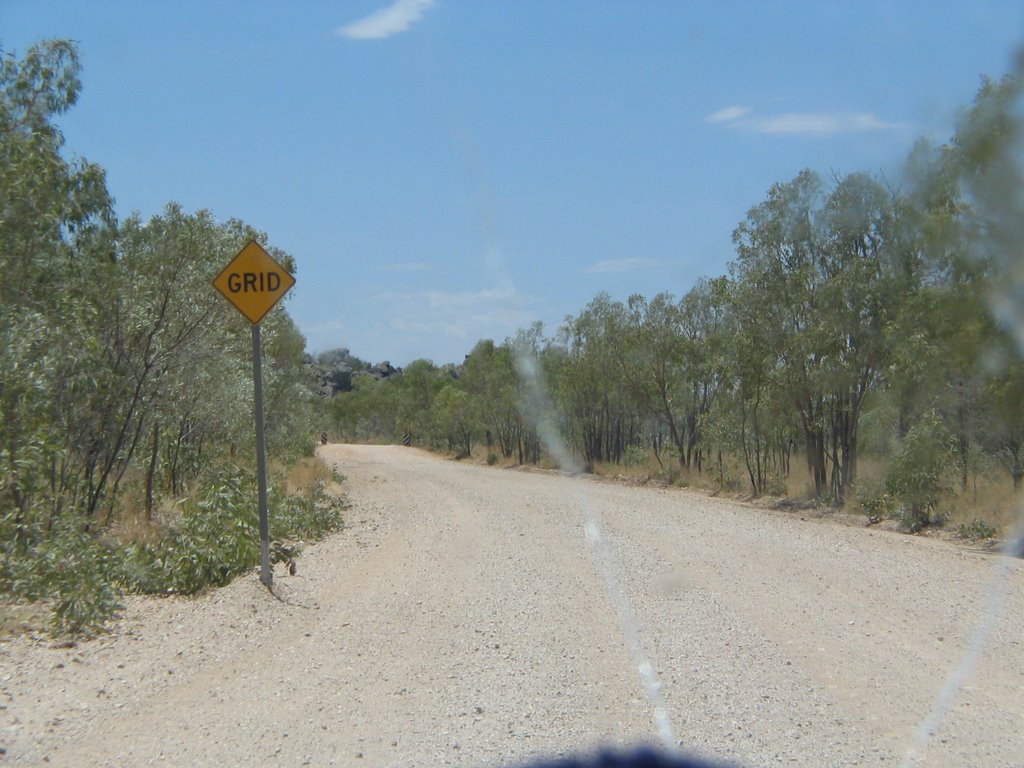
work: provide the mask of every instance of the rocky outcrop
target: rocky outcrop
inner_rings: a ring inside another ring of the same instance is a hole
[[[348,349],[343,347],[325,351],[314,357],[307,355],[306,364],[311,370],[313,378],[318,382],[320,395],[328,399],[338,392],[350,391],[353,387],[353,377],[357,374],[369,375],[379,379],[385,379],[401,373],[401,369],[391,365],[388,360],[373,365],[352,355]]]

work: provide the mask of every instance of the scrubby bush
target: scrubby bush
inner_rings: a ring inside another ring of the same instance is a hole
[[[946,472],[950,465],[953,453],[948,432],[934,413],[927,413],[905,436],[886,474],[885,484],[887,492],[897,503],[897,513],[902,529],[915,533],[934,522],[933,515],[941,498],[952,489]]]
[[[207,587],[226,584],[232,577],[252,567],[259,562],[259,532],[255,482],[236,468],[224,468],[216,478],[211,480],[203,496],[197,501],[186,500],[181,503],[182,514],[167,536],[154,545],[139,545],[132,552],[132,563],[128,570],[129,586],[147,592],[171,592],[193,594]]]
[[[59,518],[46,538],[30,538],[27,531],[20,531],[26,538],[6,541],[0,560],[0,586],[3,592],[22,600],[47,602],[51,608],[50,628],[55,635],[94,634],[120,609],[118,581],[118,554],[116,550],[101,543],[80,525]]]
[[[870,522],[875,523],[894,517],[897,513],[898,503],[888,491],[885,482],[881,481],[859,480],[855,492],[855,497],[860,509]]]
[[[622,461],[625,466],[630,467],[644,466],[648,463],[649,459],[647,451],[639,446],[633,445],[628,445],[624,452]]]
[[[125,572],[127,586],[148,593],[172,592],[192,595],[212,586],[223,586],[234,577],[258,565],[260,558],[259,520],[256,483],[252,475],[228,466],[211,482],[201,500],[182,502],[183,513],[169,534],[155,545],[136,544],[131,550]],[[305,494],[287,494],[279,484],[268,489],[271,535],[277,545],[272,548],[278,559],[290,559],[298,553],[298,547],[295,543],[283,544],[285,540],[317,541],[341,527],[342,501],[329,495],[322,480],[318,480]]]
[[[342,513],[344,505],[340,499],[329,494],[323,481],[319,479],[304,495],[279,493],[276,488],[272,490],[270,504],[272,511],[270,522],[272,538],[276,540],[288,540],[317,541],[342,527]]]
[[[44,557],[48,571],[43,581],[52,588],[53,607],[50,628],[58,635],[94,634],[102,630],[110,619],[123,607],[120,601],[120,591],[115,582],[117,554],[112,548],[102,545],[87,533],[80,532],[51,539]]]
[[[998,533],[997,529],[984,520],[975,517],[970,523],[963,523],[958,527],[957,534],[960,538],[974,541],[993,538]]]

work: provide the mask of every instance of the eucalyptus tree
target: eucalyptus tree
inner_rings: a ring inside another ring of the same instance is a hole
[[[336,428],[344,439],[353,441],[376,440],[399,440],[403,431],[399,424],[399,392],[391,381],[379,379],[368,372],[358,371],[351,377],[351,390],[337,392],[332,399],[329,410]]]
[[[0,342],[10,363],[0,371],[3,487],[20,524],[32,510],[47,529],[64,510],[80,511],[91,526],[101,508],[113,513],[122,482],[136,465],[145,479],[145,508],[151,513],[157,492],[180,492],[200,471],[214,444],[232,445],[246,438],[251,388],[246,324],[210,288],[209,281],[248,238],[266,238],[240,222],[217,223],[208,211],[188,216],[175,204],[145,223],[134,215],[117,227],[101,169],[83,161],[65,161],[61,155],[63,139],[52,119],[73,105],[80,87],[77,48],[67,41],[52,41],[32,47],[21,62],[5,53],[0,70],[0,243]],[[268,436],[293,436],[300,428],[294,416],[303,341],[284,311],[277,308],[267,318]],[[292,270],[295,263],[285,254],[274,252]]]
[[[826,354],[823,369],[829,420],[829,450],[833,469],[832,490],[838,503],[842,504],[846,492],[856,481],[858,449],[858,426],[867,395],[879,385],[887,362],[884,327],[899,306],[899,297],[893,294],[887,254],[893,243],[894,216],[892,196],[878,181],[865,174],[851,174],[839,180],[829,194],[819,215],[819,227],[823,241],[816,276],[819,281],[819,311]]]
[[[460,457],[467,457],[471,455],[477,432],[477,423],[474,417],[470,394],[452,381],[445,381],[434,397],[432,405],[435,432],[444,441],[448,451],[453,451]]]
[[[579,450],[588,470],[592,470],[596,463],[604,461],[618,462],[627,444],[634,441],[640,423],[615,358],[616,335],[621,327],[622,305],[603,293],[590,302],[577,318],[567,317],[561,333],[567,356],[566,365],[562,367],[557,392],[566,416],[570,440]]]
[[[685,364],[686,339],[683,333],[680,307],[671,294],[661,293],[649,301],[640,295],[632,295],[625,306],[618,303],[609,305],[607,337],[617,374],[626,385],[631,399],[640,410],[654,417],[661,428],[666,429],[681,466],[688,467],[691,453],[689,448],[688,417],[693,405],[686,399],[689,394]]]
[[[134,215],[122,224],[117,241],[117,268],[108,284],[104,320],[97,338],[103,359],[95,375],[103,377],[102,386],[82,395],[83,406],[92,417],[80,421],[68,449],[82,457],[85,486],[85,513],[93,516],[102,504],[111,512],[121,482],[145,446],[146,510],[151,514],[155,488],[175,493],[196,476],[220,446],[233,453],[240,443],[251,444],[252,376],[247,322],[210,288],[210,280],[248,240],[266,238],[240,221],[217,222],[209,211],[188,214],[172,203],[144,224]],[[304,340],[280,306],[263,318],[267,433],[271,453],[279,456],[296,447],[293,438],[310,440],[311,427],[301,419],[302,406],[310,399],[302,359]],[[287,270],[295,271],[294,261],[280,250],[270,249]]]
[[[766,201],[752,209],[733,235],[738,254],[732,273],[749,301],[758,301],[766,344],[775,353],[779,387],[794,407],[800,422],[809,469],[818,497],[830,490],[839,505],[857,475],[857,428],[867,394],[878,385],[887,360],[883,333],[889,304],[895,298],[890,290],[887,261],[892,229],[892,198],[880,183],[861,173],[839,179],[829,191],[814,172],[804,171],[790,182],[773,185]],[[831,485],[827,469],[832,464]]]
[[[783,367],[780,357],[781,341],[779,323],[766,322],[778,309],[752,280],[738,280],[721,283],[729,304],[722,333],[727,341],[723,346],[722,363],[723,376],[717,403],[711,414],[712,429],[721,446],[741,454],[753,495],[761,495],[788,470],[789,431],[787,422],[793,420],[791,401],[783,386]],[[780,439],[779,466],[773,464],[773,439]],[[719,473],[724,472],[719,458]]]
[[[179,207],[172,205],[145,224],[133,216],[124,222],[117,240],[117,269],[107,287],[106,308],[98,340],[104,355],[99,373],[105,380],[83,402],[94,418],[83,423],[70,448],[83,458],[86,515],[94,515],[106,500],[109,513],[121,482],[144,440],[150,444],[147,477],[147,507],[151,512],[154,475],[159,464],[161,444],[172,437],[172,419],[183,419],[185,424],[176,431],[183,439],[177,447],[180,459],[183,445],[193,444],[191,404],[202,404],[204,392],[195,390],[205,368],[225,361],[225,347],[209,344],[218,324],[231,321],[230,308],[206,287],[218,261],[231,257],[231,247],[208,212],[188,217]],[[238,378],[241,372],[232,370],[230,378]],[[223,372],[213,380],[224,381]]]
[[[75,43],[55,39],[31,46],[20,61],[0,47],[0,250],[0,262],[5,276],[0,288],[5,318],[14,318],[21,312],[52,312],[56,291],[69,289],[78,298],[88,284],[77,280],[76,269],[89,267],[88,262],[111,256],[109,234],[114,224],[112,201],[106,187],[104,170],[82,159],[67,160],[61,155],[65,138],[53,120],[73,106],[81,90],[79,54]]]
[[[640,295],[631,296],[625,306],[617,303],[610,304],[606,317],[608,344],[634,408],[651,415],[666,430],[684,468],[702,469],[702,425],[718,385],[718,333],[724,309],[719,292],[711,282],[701,281],[679,301],[667,293],[659,294],[649,301]]]
[[[200,494],[204,471],[251,437],[251,366],[247,324],[210,288],[211,279],[248,238],[267,239],[239,221],[217,223],[209,213],[186,214],[174,205],[144,224],[136,215],[117,226],[102,168],[82,160],[66,160],[56,118],[74,104],[80,89],[78,50],[70,41],[49,41],[31,47],[21,60],[0,50],[0,319],[0,531],[0,588],[28,598],[53,597],[59,625],[75,629],[92,626],[116,608],[112,579],[128,572],[114,564],[116,545],[93,534],[117,512],[131,517],[141,505],[150,515],[160,494]],[[310,399],[303,377],[303,338],[280,306],[264,318],[270,449],[277,456],[311,442],[306,415]],[[295,263],[285,253],[270,251],[292,271]]]
[[[683,338],[683,360],[687,385],[686,403],[687,437],[686,463],[701,472],[705,447],[705,423],[714,401],[720,394],[724,384],[729,305],[728,301],[729,281],[725,277],[700,281],[683,296],[679,304],[680,331]]]
[[[434,435],[434,422],[432,411],[435,397],[449,376],[428,359],[417,359],[403,369],[402,373],[389,379],[385,384],[394,388],[397,407],[397,422],[400,430],[416,439],[431,441]]]
[[[983,82],[973,106],[963,114],[952,143],[936,147],[919,140],[907,159],[907,190],[901,199],[901,230],[900,267],[902,302],[890,330],[893,363],[888,380],[900,397],[900,435],[905,434],[923,414],[938,413],[952,435],[961,488],[966,490],[975,447],[992,448],[994,435],[1008,435],[1004,425],[993,414],[1007,411],[992,401],[994,391],[1008,391],[1007,372],[986,362],[1002,357],[1009,361],[1008,371],[1016,371],[1011,361],[1020,354],[1004,343],[1003,334],[1016,332],[1020,309],[1014,297],[1019,284],[1017,252],[1018,219],[1024,208],[1014,181],[1021,178],[1018,156],[1021,137],[1018,77]],[[1003,331],[995,323],[1000,317],[1006,323]],[[993,390],[991,379],[1001,382]]]
[[[826,396],[823,384],[827,353],[817,311],[820,307],[819,282],[816,266],[821,260],[821,244],[816,232],[814,218],[822,197],[822,183],[815,173],[805,170],[790,182],[773,184],[766,200],[753,208],[732,235],[739,256],[732,265],[734,279],[749,292],[749,297],[763,313],[762,321],[779,369],[780,385],[798,415],[803,433],[806,458],[816,494],[820,496],[827,490],[826,439]]]
[[[985,78],[970,108],[963,113],[947,154],[952,156],[959,184],[961,206],[965,213],[961,229],[970,245],[966,250],[958,281],[969,303],[973,324],[961,324],[958,334],[974,353],[974,369],[981,369],[983,359],[994,360],[1002,350],[1003,365],[986,367],[995,370],[987,395],[995,400],[996,423],[987,425],[986,431],[1002,435],[1002,457],[1016,453],[1018,414],[1007,394],[1022,390],[1018,380],[1024,373],[1018,363],[1024,351],[1024,277],[1020,248],[1024,233],[1024,167],[1021,157],[1024,142],[1024,61],[1018,60],[1016,70],[997,81]],[[1015,458],[1008,463],[1016,487],[1020,482],[1019,467]],[[1017,343],[1013,345],[1001,343],[1004,333]],[[991,317],[1001,328],[985,322]],[[974,386],[969,392],[975,395],[980,387]]]
[[[76,102],[80,89],[78,49],[72,42],[55,40],[32,45],[21,60],[0,48],[0,274],[0,345],[6,363],[0,367],[0,493],[16,533],[40,524],[47,528],[66,505],[75,503],[73,473],[66,470],[60,395],[90,386],[90,370],[98,354],[94,338],[103,307],[92,288],[101,284],[111,269],[112,238],[115,222],[102,168],[83,160],[66,160],[62,154],[64,138],[54,121]]]
[[[542,444],[552,448],[556,435],[568,434],[566,413],[556,410],[552,401],[553,393],[558,393],[559,384],[567,363],[567,350],[545,337],[542,322],[536,321],[527,328],[518,330],[514,337],[506,339],[502,346],[508,350],[515,369],[516,392],[515,397],[520,417],[516,445],[518,463],[540,463]],[[556,456],[556,460],[564,462],[566,458]]]
[[[481,340],[474,347],[463,363],[461,384],[470,395],[473,411],[490,449],[496,440],[502,456],[509,459],[515,451],[524,428],[517,378],[511,344],[496,345],[492,340]]]

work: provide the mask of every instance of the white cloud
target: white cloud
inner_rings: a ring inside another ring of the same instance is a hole
[[[785,113],[775,116],[752,120],[750,127],[754,132],[781,134],[807,134],[825,136],[836,134],[898,129],[904,127],[899,124],[882,121],[871,113]]]
[[[354,22],[336,29],[335,34],[346,38],[360,40],[383,39],[405,31],[435,4],[435,0],[396,0],[391,5]]]
[[[705,118],[707,122],[725,124],[733,128],[755,133],[782,135],[830,136],[839,134],[860,133],[874,131],[902,130],[908,127],[904,124],[884,121],[870,112],[853,113],[827,112],[793,112],[767,116],[752,115],[752,111],[746,107],[730,106],[717,111]]]
[[[751,110],[747,107],[737,106],[734,105],[717,111],[707,117],[706,121],[711,123],[732,122],[741,118],[749,114]]]
[[[658,266],[664,263],[658,260],[645,258],[626,258],[620,259],[604,260],[596,263],[582,270],[585,273],[616,273],[629,272],[653,266]]]

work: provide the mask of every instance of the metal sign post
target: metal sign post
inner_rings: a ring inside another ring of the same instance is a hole
[[[261,339],[260,324],[252,324],[253,369],[254,381],[254,408],[256,428],[256,443],[258,490],[259,522],[261,549],[261,581],[267,588],[272,588],[272,573],[269,549],[269,518],[267,492],[265,446],[265,427],[263,403],[262,380]]]
[[[262,386],[263,382],[260,323],[264,316],[295,283],[294,277],[287,272],[256,241],[250,241],[232,260],[213,281],[214,287],[252,323],[252,343],[254,390],[259,518],[261,549],[261,581],[268,589],[272,587],[272,571],[270,561],[269,530],[265,446],[265,429]]]

